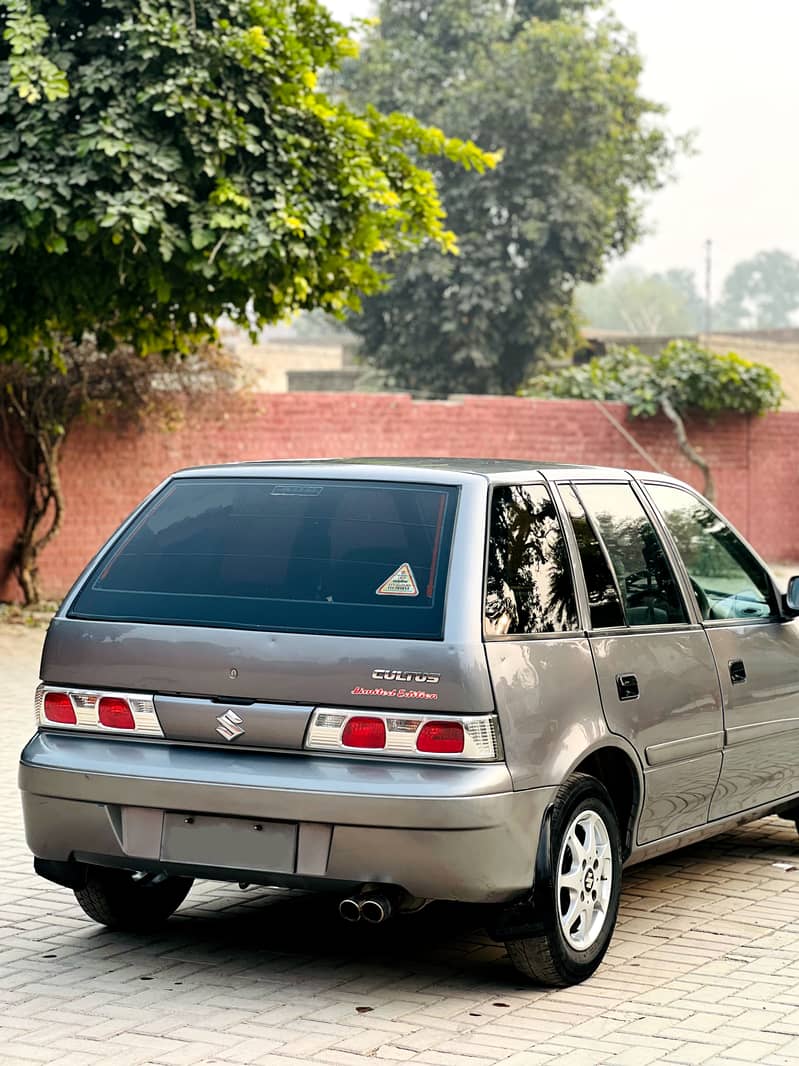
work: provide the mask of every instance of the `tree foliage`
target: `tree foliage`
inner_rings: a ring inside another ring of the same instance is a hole
[[[574,335],[573,292],[579,282],[596,280],[610,255],[624,253],[640,233],[639,192],[657,188],[669,169],[675,146],[661,127],[661,109],[640,95],[641,62],[630,36],[610,17],[598,17],[587,0],[383,0],[378,5],[379,22],[366,37],[361,61],[346,68],[342,84],[356,106],[370,99],[387,111],[398,107],[503,154],[501,165],[480,179],[444,162],[435,167],[451,227],[457,232],[461,255],[445,258],[434,246],[390,261],[393,278],[387,290],[366,300],[363,316],[352,316],[350,327],[362,336],[365,358],[393,385],[440,394],[469,391],[504,392],[516,390],[540,354],[570,342]]]
[[[686,415],[698,412],[713,416],[728,412],[744,415],[759,415],[779,408],[784,396],[779,377],[770,367],[749,361],[732,352],[721,355],[685,341],[673,341],[657,357],[649,357],[634,348],[612,350],[605,356],[593,359],[581,366],[573,366],[538,375],[523,390],[526,395],[623,403],[629,406],[631,417],[652,417],[662,412],[671,422],[681,449],[688,459],[702,470],[705,480],[704,494],[712,500],[714,493],[712,474],[707,463],[688,440],[684,419]]]
[[[799,310],[799,261],[784,251],[774,250],[762,252],[736,265],[725,280],[717,317],[719,327],[729,329],[770,329],[791,327],[793,314]]]
[[[699,333],[703,323],[703,303],[696,286],[695,276],[691,271],[678,269],[651,274],[632,266],[619,269],[603,282],[590,286],[580,286],[577,293],[577,309],[589,327],[643,335],[684,334]]]
[[[387,116],[366,105],[358,112],[318,90],[316,75],[354,53],[355,45],[319,0],[63,0],[3,0],[0,19],[0,358],[20,359],[50,345],[52,335],[95,333],[102,348],[131,343],[139,352],[184,347],[198,335],[211,333],[220,314],[267,323],[297,309],[321,306],[334,311],[358,305],[358,293],[374,290],[381,279],[373,260],[377,253],[404,251],[426,238],[445,251],[453,248],[431,174],[411,158],[441,155],[457,165],[482,169],[494,161],[471,144],[452,139],[401,114]]]
[[[300,309],[357,309],[361,293],[375,290],[383,278],[375,256],[406,251],[427,240],[445,252],[455,251],[432,175],[419,160],[441,156],[454,166],[482,170],[495,164],[495,157],[400,113],[385,115],[366,104],[357,111],[319,90],[317,76],[353,55],[357,48],[319,0],[3,0],[0,4],[0,365],[6,438],[25,485],[26,513],[12,562],[28,602],[38,597],[37,555],[58,531],[63,510],[57,460],[74,419],[97,406],[131,417],[145,413],[165,375],[188,384],[197,359],[181,364],[177,355],[198,351],[222,314],[253,329]],[[140,358],[158,352],[167,363]]]

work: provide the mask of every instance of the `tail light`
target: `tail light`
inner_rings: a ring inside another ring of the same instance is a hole
[[[67,693],[59,692],[48,692],[44,698],[44,716],[48,722],[60,724],[77,724],[77,716],[71,700]]]
[[[386,745],[386,727],[384,721],[380,718],[361,716],[354,716],[348,720],[342,732],[341,742],[344,747],[367,749],[384,749]]]
[[[98,718],[101,725],[108,728],[131,730],[135,729],[135,723],[132,712],[127,700],[117,697],[104,696],[99,699],[98,706]]]
[[[463,752],[465,743],[465,738],[463,726],[460,722],[453,723],[439,722],[427,722],[422,727],[417,737],[417,749],[422,752],[442,754],[459,754]]]
[[[420,715],[396,715],[372,712],[367,714],[334,708],[318,708],[312,716],[305,742],[306,749],[336,752],[358,749],[374,754],[411,757],[443,757],[459,760],[485,761],[496,760],[502,754],[496,715],[431,717]]]
[[[36,689],[35,706],[36,726],[46,728],[57,727],[65,730],[104,733],[126,733],[144,736],[164,737],[156,713],[152,695],[102,692],[71,688],[67,689],[41,685]]]

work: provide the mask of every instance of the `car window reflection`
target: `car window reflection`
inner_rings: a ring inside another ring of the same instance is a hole
[[[562,632],[578,629],[576,602],[566,545],[555,507],[546,486],[509,486],[495,489],[492,499],[485,612],[486,635],[497,636]]]

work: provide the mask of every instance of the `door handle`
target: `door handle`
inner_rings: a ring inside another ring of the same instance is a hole
[[[621,674],[616,676],[616,682],[619,699],[623,701],[631,700],[639,698],[640,693],[638,680],[635,674]]]
[[[745,665],[742,660],[733,660],[729,662],[729,671],[732,684],[741,684],[746,682],[747,676]]]

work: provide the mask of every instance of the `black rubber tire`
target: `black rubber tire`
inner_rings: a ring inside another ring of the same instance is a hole
[[[799,807],[791,807],[793,808],[784,809],[774,812],[778,818],[785,820],[789,822],[793,823],[799,833]]]
[[[610,795],[602,783],[589,775],[577,773],[570,776],[558,790],[551,816],[550,847],[551,884],[546,886],[545,899],[537,901],[544,930],[541,935],[508,941],[505,945],[512,963],[521,974],[540,984],[559,987],[580,983],[592,975],[600,964],[608,948],[616,923],[621,885],[621,841],[617,818]],[[607,828],[611,846],[612,878],[611,894],[604,926],[597,940],[584,952],[577,951],[568,943],[563,934],[557,912],[556,871],[564,835],[575,817],[583,810],[593,810],[602,818]]]
[[[136,880],[132,871],[100,867],[89,867],[85,886],[75,890],[76,900],[89,918],[111,929],[140,932],[156,929],[168,919],[185,899],[193,883],[193,878],[167,877],[158,881],[152,874]]]

